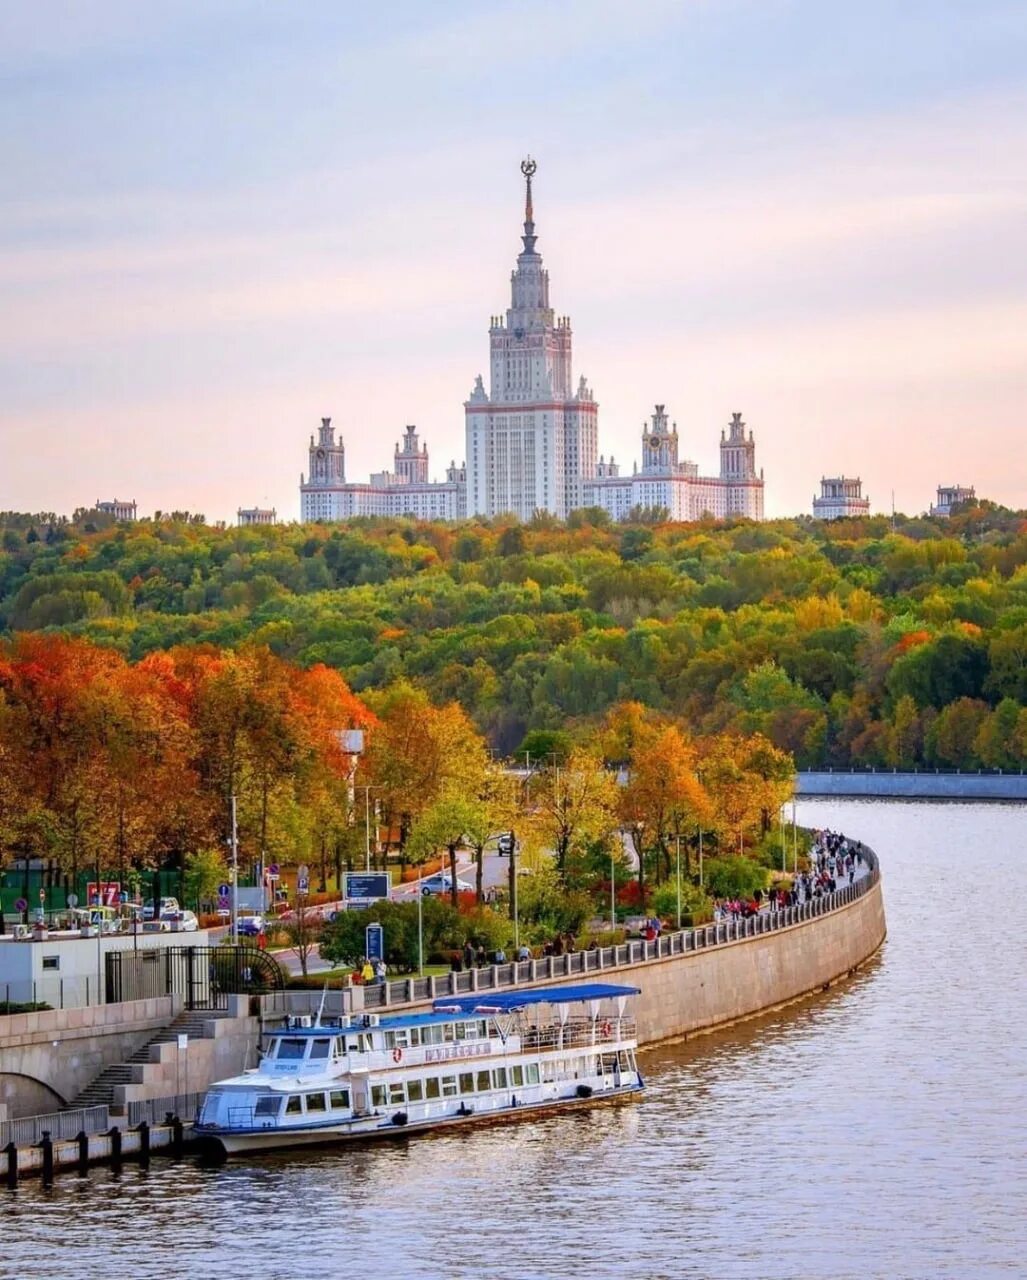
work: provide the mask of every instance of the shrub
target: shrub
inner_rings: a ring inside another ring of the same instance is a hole
[[[712,858],[705,860],[705,887],[711,896],[721,898],[751,898],[757,889],[766,889],[769,877],[767,869],[746,857]]]

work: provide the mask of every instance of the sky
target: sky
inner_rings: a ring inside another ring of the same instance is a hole
[[[713,473],[720,430],[738,410],[754,432],[770,516],[807,512],[822,475],[859,474],[876,510],[924,511],[939,483],[974,483],[980,496],[1027,507],[1027,4],[1022,0],[572,0],[351,2],[5,0],[0,22],[0,509],[68,511],[111,497],[137,499],[141,513],[181,508],[233,520],[237,506],[265,505],[296,519],[309,434],[329,415],[345,439],[349,481],[388,467],[404,423],[417,423],[434,478],[464,453],[463,405],[479,372],[487,376],[489,316],[506,309],[523,214],[522,156],[535,156],[534,217],[556,312],[572,316],[575,378],[584,372],[598,397],[600,450],[631,470],[643,420],[659,400],[677,422],[683,454]]]

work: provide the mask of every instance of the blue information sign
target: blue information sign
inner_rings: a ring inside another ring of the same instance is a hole
[[[366,925],[365,936],[365,952],[367,959],[372,961],[384,959],[384,934],[382,926],[376,922]]]
[[[347,900],[355,899],[369,901],[389,898],[390,889],[390,876],[386,873],[345,873],[345,896]]]

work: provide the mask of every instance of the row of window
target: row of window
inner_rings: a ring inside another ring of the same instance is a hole
[[[385,1049],[413,1047],[421,1045],[435,1045],[447,1043],[488,1039],[488,1022],[484,1019],[471,1022],[446,1023],[407,1027],[384,1032]]]
[[[286,1100],[285,1115],[293,1117],[304,1115],[326,1114],[330,1111],[348,1111],[351,1105],[349,1089],[335,1089],[333,1090],[312,1092],[302,1095],[292,1095]],[[280,1095],[265,1095],[257,1098],[254,1110],[255,1117],[277,1117],[280,1113],[283,1100]]]
[[[539,1083],[540,1076],[538,1063],[469,1071],[448,1075],[373,1085],[371,1091],[372,1105],[380,1107],[435,1100],[511,1088],[518,1088]]]

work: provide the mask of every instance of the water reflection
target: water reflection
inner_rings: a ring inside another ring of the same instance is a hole
[[[0,1270],[4,1275],[202,1277],[227,1268],[258,1280],[345,1275],[405,1277],[797,1277],[986,1277],[1021,1273],[1027,1238],[1023,1210],[1027,1195],[1023,1002],[1027,987],[1018,905],[1027,887],[1023,807],[805,804],[800,816],[857,833],[881,852],[890,935],[883,951],[865,970],[826,994],[730,1030],[650,1050],[642,1059],[649,1087],[644,1103],[549,1118],[545,1121],[209,1168],[191,1162],[60,1177],[51,1193],[31,1182],[1,1199]]]

